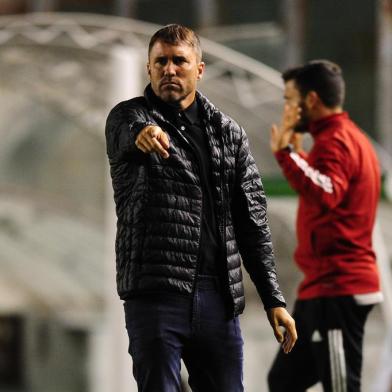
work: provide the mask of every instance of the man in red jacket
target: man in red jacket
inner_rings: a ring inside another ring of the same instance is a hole
[[[285,86],[285,105],[281,127],[273,126],[271,132],[271,148],[287,180],[299,195],[299,205],[297,219],[297,234],[298,244],[295,254],[295,260],[305,277],[300,285],[294,311],[299,336],[297,344],[289,356],[278,354],[268,376],[270,392],[304,391],[321,380],[325,391],[351,392],[360,391],[363,335],[366,318],[373,305],[382,300],[375,255],[372,245],[372,233],[380,191],[380,171],[376,155],[368,139],[343,110],[345,86],[340,67],[328,61],[318,60],[287,71],[283,75]],[[302,132],[309,132],[315,141],[309,153],[304,152],[301,147]]]

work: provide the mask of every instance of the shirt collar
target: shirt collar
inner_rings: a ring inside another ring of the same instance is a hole
[[[323,130],[325,128],[331,125],[332,123],[341,121],[349,118],[348,114],[345,110],[344,112],[332,114],[312,122],[309,125],[309,132],[313,135],[317,134]]]
[[[198,106],[196,98],[192,103],[191,105],[181,112],[192,125],[198,123],[200,118]]]

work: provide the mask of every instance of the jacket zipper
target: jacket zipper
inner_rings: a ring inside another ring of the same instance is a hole
[[[221,233],[222,241],[222,260],[226,268],[227,279],[228,283],[228,288],[230,297],[233,297],[231,291],[230,285],[231,285],[228,267],[227,262],[227,258],[226,235],[226,217],[225,194],[225,172],[224,168],[225,154],[225,148],[222,129],[221,128],[220,137],[221,152],[220,173],[221,196],[222,210],[222,229]],[[233,316],[235,316],[235,305],[233,301]]]
[[[196,288],[196,281],[200,271],[200,261],[201,249],[202,227],[202,223],[204,199],[202,186],[201,185],[201,160],[196,150],[193,145],[183,134],[179,129],[170,123],[167,123],[176,130],[183,140],[191,149],[196,157],[198,164],[198,170],[201,193],[201,199],[200,222],[200,233],[198,247],[198,252],[196,264],[196,269],[195,274],[192,285],[192,298]]]

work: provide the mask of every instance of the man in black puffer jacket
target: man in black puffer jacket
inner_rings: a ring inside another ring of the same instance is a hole
[[[282,343],[285,352],[289,352],[297,339],[294,322],[285,309],[285,302],[277,283],[271,237],[266,214],[266,202],[259,173],[249,149],[246,133],[234,121],[215,108],[203,95],[196,91],[196,86],[204,71],[199,40],[194,31],[179,25],[168,25],[155,33],[150,42],[147,68],[151,83],[143,96],[119,103],[109,114],[106,127],[107,151],[110,164],[118,220],[116,246],[118,292],[123,301],[135,377],[140,392],[167,392],[180,391],[180,359],[184,360],[190,376],[189,383],[194,391],[242,392],[242,339],[237,317],[244,310],[244,295],[241,268],[241,257],[259,293],[278,341]],[[286,327],[286,338],[280,331],[279,326]]]

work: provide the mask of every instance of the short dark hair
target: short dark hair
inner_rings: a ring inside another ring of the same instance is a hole
[[[154,45],[157,41],[161,41],[165,43],[173,45],[177,45],[181,43],[184,43],[190,46],[195,50],[198,60],[201,60],[202,56],[202,52],[199,38],[196,33],[192,30],[184,26],[177,24],[170,24],[165,26],[159,30],[151,37],[148,50],[148,55],[150,55],[151,50]]]
[[[343,77],[341,68],[336,64],[327,60],[313,60],[301,66],[286,70],[282,75],[284,82],[291,80],[295,81],[297,87],[302,97],[305,97],[309,91],[315,91],[318,95],[326,107],[333,108],[338,107],[343,105],[345,96],[345,83]]]

